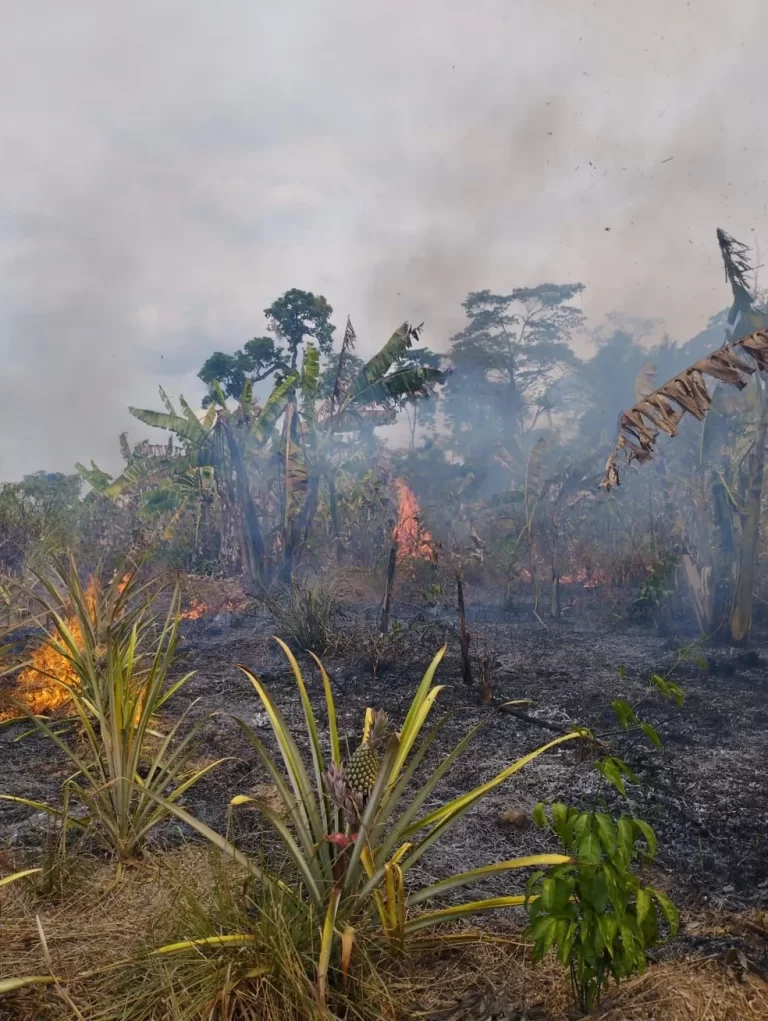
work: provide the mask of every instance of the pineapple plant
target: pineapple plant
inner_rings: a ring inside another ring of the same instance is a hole
[[[384,711],[377,711],[372,714],[370,726],[366,728],[367,733],[349,760],[344,771],[346,782],[350,790],[356,794],[368,794],[376,783],[381,765],[381,751],[389,736],[389,717]]]

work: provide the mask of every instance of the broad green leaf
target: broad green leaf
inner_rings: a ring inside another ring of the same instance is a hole
[[[595,813],[595,821],[596,829],[602,845],[608,857],[613,858],[616,852],[618,844],[617,832],[611,818],[605,813]]]
[[[649,722],[642,722],[640,725],[640,729],[657,749],[662,749],[662,743],[657,731]]]
[[[624,700],[614,700],[610,705],[618,717],[620,725],[623,729],[628,729],[630,725],[637,723],[637,716],[629,703]]]
[[[408,322],[404,322],[392,335],[382,349],[372,358],[365,365],[352,385],[349,397],[353,399],[371,384],[377,382],[385,375],[392,365],[402,358],[405,353],[412,345],[416,333],[410,326]]]
[[[548,823],[545,804],[542,802],[538,802],[535,806],[533,810],[532,816],[536,825],[544,829]]]
[[[638,921],[642,927],[651,910],[651,894],[645,889],[641,887],[637,890],[636,897],[636,910]]]
[[[669,938],[672,939],[677,935],[679,928],[679,913],[675,905],[667,895],[655,888],[649,887],[647,889],[657,902],[661,908],[670,928]]]
[[[643,820],[635,819],[633,821],[635,829],[644,839],[648,847],[648,857],[651,858],[655,857],[657,845],[656,837],[654,832],[650,825]]]

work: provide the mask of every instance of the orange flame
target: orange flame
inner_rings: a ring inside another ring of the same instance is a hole
[[[610,579],[607,571],[601,569],[595,570],[591,570],[582,567],[577,571],[573,573],[560,576],[559,580],[562,585],[572,585],[576,584],[580,585],[585,589],[591,589],[596,588],[602,585],[607,585]],[[525,567],[520,573],[520,579],[528,584],[531,580],[531,572]]]
[[[407,558],[428,559],[433,559],[434,549],[431,535],[422,528],[420,517],[421,513],[417,499],[403,479],[396,479],[394,483],[398,493],[398,503],[399,507],[398,520],[392,537],[397,545],[397,561],[401,562]]]
[[[221,613],[228,613],[241,611],[246,605],[247,601],[245,596],[232,596],[217,604],[210,604],[198,599],[192,598],[188,609],[179,614],[179,620],[197,620],[209,614],[214,616]]]
[[[189,609],[179,614],[179,619],[184,620],[193,620],[200,619],[209,609],[207,605],[203,602],[193,599],[191,601]]]
[[[38,715],[49,714],[67,704],[71,700],[65,684],[73,686],[78,683],[78,678],[67,659],[47,644],[42,644],[33,649],[30,665],[21,672],[17,680],[14,697],[31,712]],[[95,613],[95,585],[92,579],[86,588],[85,597],[89,614],[93,617]],[[66,617],[66,623],[76,643],[82,642],[82,635],[74,613]],[[0,712],[0,720],[13,718],[19,715],[19,711],[14,708]],[[60,685],[57,680],[65,683]]]

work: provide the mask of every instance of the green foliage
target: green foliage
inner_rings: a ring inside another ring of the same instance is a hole
[[[291,370],[296,368],[298,357],[298,352],[306,337],[311,337],[316,341],[321,353],[329,354],[332,349],[334,328],[330,321],[333,310],[324,297],[294,288],[288,291],[264,310],[270,329],[287,346],[287,359]]]
[[[160,627],[151,609],[151,590],[139,582],[135,570],[102,586],[97,576],[88,591],[82,587],[74,557],[58,565],[51,576],[37,576],[42,592],[31,593],[54,625],[43,635],[43,644],[59,657],[75,680],[70,681],[55,673],[45,674],[51,682],[65,688],[71,702],[71,720],[80,732],[82,749],[62,735],[60,726],[30,712],[22,703],[10,700],[62,751],[75,770],[64,786],[64,810],[4,794],[0,798],[24,803],[62,819],[64,824],[88,833],[123,860],[132,857],[143,845],[149,832],[169,814],[169,806],[218,763],[190,771],[193,740],[201,725],[192,728],[177,741],[185,714],[164,733],[156,729],[159,710],[187,683],[192,673],[171,682],[169,677],[177,650],[181,592],[175,590],[165,622]],[[68,802],[78,802],[86,809],[86,816],[69,815]],[[160,804],[156,798],[162,794],[167,801]]]
[[[58,555],[77,545],[77,531],[82,510],[80,495],[82,480],[79,474],[67,475],[40,471],[24,477],[21,482],[0,484],[0,572],[19,576],[26,566],[34,567],[44,562],[47,557]]]
[[[493,448],[497,442],[515,444],[535,421],[537,405],[545,412],[548,392],[563,368],[576,366],[580,363],[568,343],[571,333],[582,326],[584,314],[569,302],[584,290],[582,284],[543,284],[534,288],[519,288],[506,295],[496,294],[486,290],[469,294],[463,304],[468,320],[466,327],[452,339],[450,357],[456,370],[446,383],[446,413],[453,430],[453,440],[468,454]]]
[[[355,793],[345,779],[345,766],[330,678],[316,658],[324,690],[329,740],[326,748],[320,741],[320,730],[300,668],[286,644],[281,643],[295,676],[306,725],[301,741],[309,744],[311,767],[306,766],[296,740],[268,690],[256,676],[242,666],[269,717],[279,754],[278,758],[244,722],[238,723],[278,791],[281,810],[241,794],[231,799],[232,808],[251,802],[274,830],[294,875],[289,880],[243,854],[229,841],[173,803],[167,808],[251,872],[257,881],[309,910],[322,925],[316,961],[317,998],[322,1006],[328,1002],[331,980],[348,972],[356,944],[372,935],[396,952],[416,933],[475,913],[522,904],[526,898],[521,893],[422,911],[423,903],[456,889],[473,885],[496,874],[538,865],[563,864],[570,859],[564,855],[534,855],[500,862],[449,877],[425,887],[407,890],[406,877],[432,845],[481,799],[545,751],[580,736],[573,733],[558,738],[528,754],[464,795],[435,806],[434,793],[437,785],[488,720],[480,722],[418,782],[415,777],[448,717],[426,730],[427,720],[441,689],[432,682],[446,648],[437,653],[417,689],[399,732],[390,736],[380,761],[378,778],[368,794]],[[375,715],[368,709],[362,738],[367,741]]]
[[[633,610],[638,611],[654,611],[661,607],[672,592],[672,584],[676,570],[680,562],[680,553],[675,550],[664,550],[659,554],[648,575],[643,582],[638,595],[633,604]]]
[[[650,682],[664,697],[673,700],[681,709],[684,703],[685,695],[684,690],[678,685],[670,679],[654,673],[651,675]]]
[[[275,618],[281,630],[297,649],[311,651],[321,656],[336,645],[335,621],[340,608],[336,587],[332,582],[320,582],[311,586],[301,584],[294,580],[282,591],[266,597],[265,602]]]
[[[579,811],[562,803],[551,803],[548,814],[542,802],[533,811],[537,825],[551,829],[573,861],[533,874],[528,883],[529,933],[534,942],[534,960],[541,960],[553,947],[561,963],[569,969],[574,993],[582,1012],[592,1012],[611,977],[618,982],[645,968],[647,949],[662,941],[664,927],[673,939],[679,927],[678,911],[665,893],[641,883],[633,869],[653,858],[657,842],[651,827],[643,821],[622,816],[616,823],[605,813]],[[637,847],[639,841],[645,842],[645,848]]]
[[[255,337],[245,343],[243,348],[230,355],[222,352],[216,352],[207,359],[198,374],[199,378],[210,387],[216,382],[221,385],[225,397],[239,399],[247,384],[257,383],[276,373],[288,372],[289,362],[285,352],[269,337]],[[215,399],[210,395],[204,399],[204,407]]]

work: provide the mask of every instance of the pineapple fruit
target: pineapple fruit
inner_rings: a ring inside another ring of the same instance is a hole
[[[355,793],[366,794],[370,792],[377,780],[381,764],[381,750],[386,742],[389,734],[389,720],[387,714],[381,711],[373,713],[373,721],[367,736],[355,751],[349,760],[345,768],[345,778],[350,790]]]

